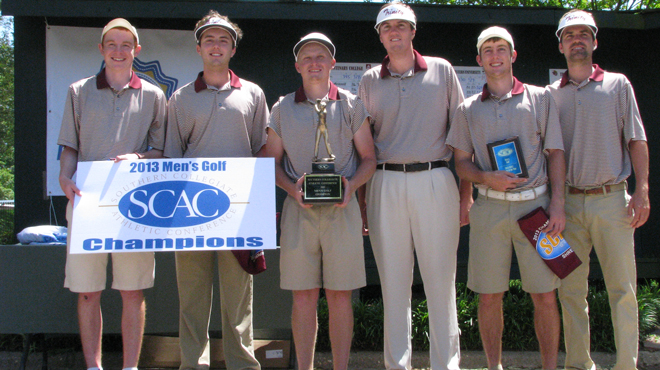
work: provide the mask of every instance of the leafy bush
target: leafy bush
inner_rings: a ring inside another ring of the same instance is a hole
[[[504,319],[503,350],[538,351],[538,344],[534,330],[533,303],[529,295],[523,291],[520,280],[511,280],[509,291],[504,295],[503,302]],[[354,303],[354,331],[353,350],[383,350],[383,305],[381,299],[370,299],[364,302],[358,301]],[[600,282],[592,282],[587,299],[589,303],[592,351],[614,352],[615,348],[608,297],[604,284]],[[478,325],[478,295],[466,288],[465,284],[459,283],[457,287],[457,314],[460,332],[461,348],[465,350],[482,350]],[[640,341],[644,341],[656,328],[660,327],[660,282],[652,279],[639,285],[638,292]],[[422,299],[412,299],[412,341],[414,350],[429,350],[429,325],[426,301]],[[319,302],[318,318],[319,328],[317,343],[317,351],[330,351],[330,345],[328,337],[328,313],[327,304],[323,298]]]

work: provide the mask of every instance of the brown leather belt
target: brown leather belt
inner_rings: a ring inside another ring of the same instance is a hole
[[[440,167],[448,167],[448,163],[446,161],[438,160],[439,161],[416,163],[400,164],[392,163],[388,163],[378,164],[376,168],[383,170],[395,171],[406,172],[416,172],[429,170]]]
[[[608,185],[604,185],[600,187],[588,188],[583,189],[569,186],[567,186],[568,193],[571,194],[596,195],[601,195],[606,194],[617,191],[625,190],[627,188],[627,184],[624,180],[624,182],[618,184]]]

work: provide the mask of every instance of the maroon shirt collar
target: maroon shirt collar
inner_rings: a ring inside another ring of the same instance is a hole
[[[414,54],[415,58],[414,73],[421,71],[426,71],[428,68],[426,63],[422,55],[413,49]],[[384,78],[392,75],[391,74],[388,68],[390,61],[389,55],[383,59],[380,74],[380,78]]]
[[[196,93],[197,93],[208,88],[207,84],[203,81],[203,71],[198,74],[197,78],[194,83],[194,88]],[[230,78],[230,86],[233,88],[240,88],[242,85],[238,76],[231,70],[229,70]]]
[[[97,74],[96,85],[97,89],[111,88],[111,87],[107,80],[105,67]],[[140,79],[134,71],[131,71],[131,78],[128,85],[131,88],[136,89],[140,89],[142,85]]]
[[[295,103],[300,103],[308,100],[304,91],[303,85],[296,91],[294,99]],[[338,88],[337,87],[334,83],[330,82],[330,88],[328,94],[328,99],[331,100],[339,100]]]
[[[589,80],[594,80],[592,81],[600,82],[603,80],[605,71],[602,69],[596,64],[591,64],[594,69],[594,70],[592,74],[589,78]],[[567,69],[562,76],[560,84],[560,88],[561,88],[567,85],[570,81],[568,74],[568,70]]]
[[[511,92],[511,96],[522,94],[524,91],[524,84],[520,82],[517,78],[513,77],[513,86]],[[487,88],[487,84],[484,84],[482,94],[481,100],[482,102],[489,98],[491,95]]]

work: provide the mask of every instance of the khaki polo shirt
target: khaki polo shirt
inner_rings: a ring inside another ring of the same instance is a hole
[[[441,58],[422,56],[415,51],[415,67],[403,75],[392,75],[388,69],[389,57],[385,58],[382,65],[366,71],[359,86],[359,94],[372,118],[370,122],[373,126],[376,154],[378,163],[411,163],[450,159],[453,153],[445,144],[446,135],[452,118],[457,107],[463,100],[463,94],[457,75],[449,62]]]
[[[490,94],[485,84],[482,92],[467,99],[460,105],[451,125],[447,140],[447,145],[468,153],[473,153],[476,166],[483,171],[493,171],[487,146],[490,143],[518,136],[529,177],[524,183],[518,184],[517,189],[529,189],[548,183],[545,157],[551,149],[563,150],[562,134],[555,103],[548,89],[522,83],[514,78],[514,84],[511,91],[499,99]],[[475,186],[486,188],[482,183]]]
[[[567,170],[567,185],[582,188],[621,183],[630,176],[632,168],[628,144],[632,140],[647,140],[633,89],[629,80],[623,74],[606,72],[594,64],[594,71],[588,79],[579,84],[569,80],[567,71],[561,79],[548,87],[557,103],[564,141]]]
[[[161,150],[164,144],[166,121],[166,97],[161,89],[141,79],[134,72],[127,87],[119,91],[114,91],[107,82],[104,69],[98,75],[78,81],[69,87],[58,141],[58,145],[67,146],[78,151],[78,162],[107,160],[123,154],[147,151],[149,147]]]
[[[288,176],[293,180],[297,180],[305,173],[311,173],[315,147],[316,132],[319,120],[313,104],[305,95],[302,86],[298,91],[279,98],[277,103],[273,106],[269,122],[269,126],[282,140],[285,153],[283,160],[283,166]],[[331,83],[326,110],[326,121],[328,132],[328,139],[335,158],[335,172],[349,178],[353,176],[359,164],[359,157],[355,148],[353,138],[369,115],[361,100],[346,90],[342,89]],[[329,157],[322,137],[319,143],[319,158]]]
[[[164,156],[172,158],[235,157],[253,157],[266,142],[266,130],[268,111],[265,96],[261,88],[254,83],[241,79],[230,70],[230,81],[220,89],[207,86],[203,80],[203,71],[199,74],[197,80],[182,87],[173,94],[168,103],[168,128]]]

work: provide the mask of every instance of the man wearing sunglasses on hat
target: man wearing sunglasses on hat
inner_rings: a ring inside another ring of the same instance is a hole
[[[172,158],[225,157],[255,157],[266,141],[266,128],[268,113],[265,96],[261,88],[253,83],[240,78],[228,68],[242,35],[241,29],[226,17],[211,11],[197,23],[194,34],[197,44],[196,50],[203,62],[203,70],[195,80],[175,92],[170,99],[168,106],[169,121],[164,156]],[[218,269],[222,327],[222,340],[225,362],[228,369],[261,369],[254,355],[252,318],[253,278],[241,266],[231,251],[197,251],[193,252],[176,252],[176,265],[180,307],[179,333],[181,352],[181,369],[208,369],[210,365],[210,352],[208,329],[210,317],[215,264]]]

